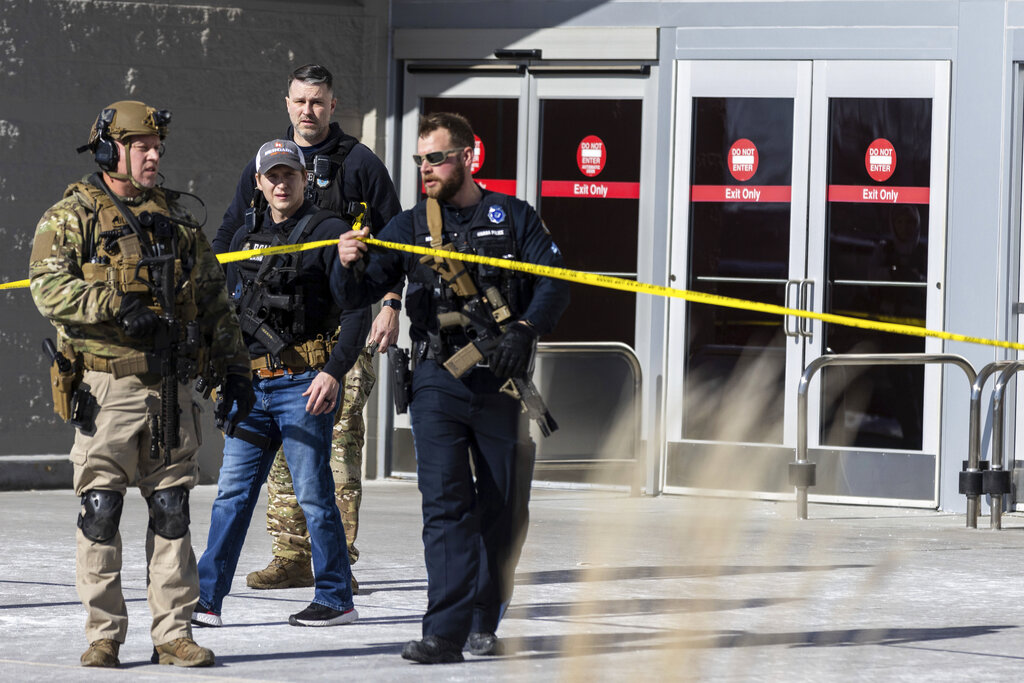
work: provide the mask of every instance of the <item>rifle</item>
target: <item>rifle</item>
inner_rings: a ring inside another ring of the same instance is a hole
[[[150,457],[157,460],[163,452],[165,466],[169,466],[172,450],[180,446],[180,434],[179,383],[186,384],[199,370],[192,358],[201,345],[201,332],[197,321],[192,321],[183,326],[175,312],[177,282],[175,276],[176,229],[168,217],[146,212],[139,216],[140,223],[147,227],[152,225],[157,238],[171,237],[172,253],[162,253],[142,258],[136,267],[135,278],[139,279],[139,270],[148,266],[150,276],[147,282],[161,308],[160,323],[155,330],[152,353],[148,354],[150,368],[155,369],[161,378],[161,414],[151,416],[150,425],[152,437]]]
[[[456,324],[462,326],[471,341],[450,357],[443,365],[456,379],[488,356],[498,344],[511,314],[507,306],[496,287],[490,286],[482,296],[467,275],[458,274],[460,290],[471,292],[460,312],[441,314],[441,328]],[[532,361],[531,368],[521,377],[510,377],[501,388],[502,392],[520,401],[524,412],[537,423],[545,438],[558,429],[558,424],[553,418],[532,380]]]
[[[440,328],[461,326],[469,338],[469,343],[446,361],[444,365],[455,378],[459,377],[486,357],[497,345],[511,318],[511,312],[496,287],[490,285],[482,295],[464,262],[440,256],[425,255],[419,261],[437,272],[455,295],[465,302],[461,311],[442,313],[438,315]],[[512,378],[502,386],[501,391],[519,400],[528,416],[536,421],[545,437],[559,429],[532,381],[532,361],[524,376]],[[428,198],[426,208],[427,220],[433,244],[444,250],[455,250],[455,244],[443,242],[443,221],[439,202]]]

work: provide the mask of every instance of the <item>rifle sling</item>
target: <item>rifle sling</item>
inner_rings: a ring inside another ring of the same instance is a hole
[[[423,256],[421,262],[439,273],[445,282],[457,296],[467,299],[477,295],[478,290],[464,262],[460,261],[432,256]],[[439,202],[433,198],[427,198],[426,203],[426,216],[431,239],[431,245],[437,249],[453,249],[452,245],[443,245],[443,218]]]
[[[110,190],[98,172],[95,172],[89,176],[88,181],[93,185],[105,193],[126,221],[128,225],[138,238],[146,256],[154,256],[153,247],[146,234],[139,223],[137,218],[120,200],[115,193]]]
[[[299,220],[291,232],[285,244],[297,244],[306,238],[322,221],[336,214],[332,211],[326,210],[309,211],[303,216]],[[279,255],[275,254],[266,258],[258,271],[255,281],[256,285],[261,285],[266,275],[276,263]]]

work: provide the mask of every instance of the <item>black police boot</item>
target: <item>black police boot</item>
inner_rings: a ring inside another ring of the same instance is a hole
[[[493,632],[477,632],[469,634],[467,645],[471,654],[478,656],[497,656],[505,654],[505,649],[502,643]]]
[[[427,634],[422,640],[413,640],[406,643],[402,652],[402,658],[425,664],[459,663],[465,661],[460,647],[453,642],[442,637]]]

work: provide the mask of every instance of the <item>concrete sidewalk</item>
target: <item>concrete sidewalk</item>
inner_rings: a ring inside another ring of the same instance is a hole
[[[499,632],[517,653],[503,658],[468,658],[464,664],[427,667],[408,663],[398,656],[403,642],[419,636],[425,593],[418,493],[413,482],[366,482],[357,563],[359,623],[347,626],[307,630],[286,625],[287,616],[308,604],[312,590],[255,591],[245,588],[244,574],[267,563],[270,544],[259,509],[252,523],[231,595],[224,603],[225,628],[196,630],[197,641],[216,651],[217,667],[197,670],[151,665],[144,564],[145,505],[135,490],[128,493],[122,524],[125,557],[123,580],[131,621],[120,670],[89,670],[77,666],[84,647],[84,612],[74,590],[74,523],[78,503],[70,491],[0,492],[0,515],[4,549],[0,563],[0,679],[7,681],[148,681],[219,679],[236,681],[403,680],[635,680],[639,678],[722,681],[957,681],[981,677],[1018,681],[1024,662],[1024,532],[1024,518],[1006,514],[1003,531],[965,529],[964,517],[917,510],[810,505],[810,520],[795,520],[795,504],[681,497],[631,498],[620,492],[535,489],[530,533],[518,573],[515,600]],[[204,546],[215,487],[201,485],[192,495],[193,540],[198,554]]]

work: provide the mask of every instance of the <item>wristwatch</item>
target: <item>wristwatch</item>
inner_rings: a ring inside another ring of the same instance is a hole
[[[384,299],[381,306],[393,308],[397,312],[402,311],[402,304],[400,299]]]

